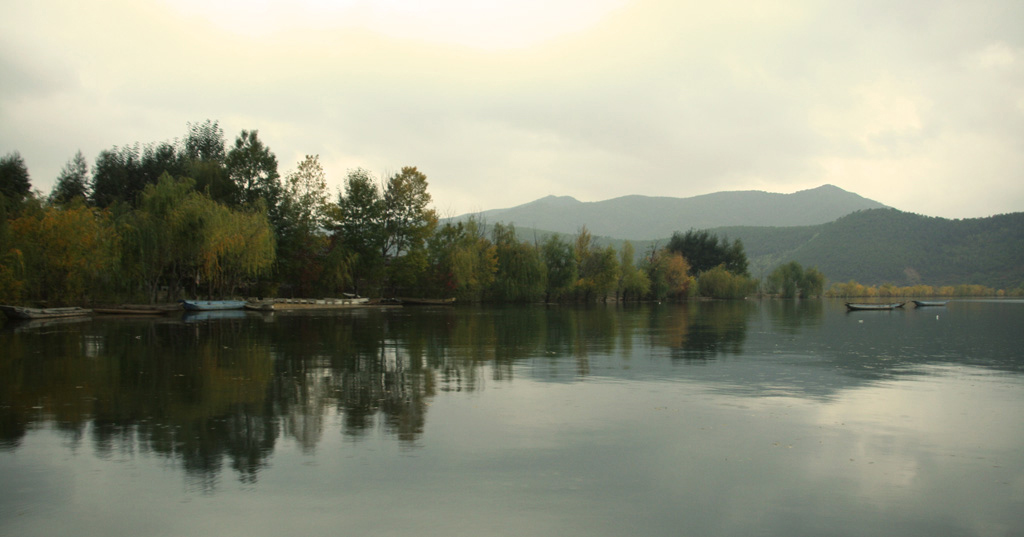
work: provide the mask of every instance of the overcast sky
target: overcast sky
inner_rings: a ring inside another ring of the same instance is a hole
[[[1024,211],[1024,3],[1020,0],[912,0],[693,2],[678,0],[262,0],[35,0],[4,2],[0,24],[0,155],[18,150],[28,166],[34,187],[48,194],[60,169],[80,149],[91,165],[101,149],[182,138],[190,121],[218,120],[230,144],[242,129],[255,129],[277,157],[283,176],[307,154],[319,154],[333,189],[342,186],[347,170],[362,166],[381,176],[412,164],[427,175],[435,207],[445,216],[518,205],[553,193],[594,202],[630,194],[685,197],[724,190],[759,190],[788,193],[829,183],[905,211],[954,219]]]

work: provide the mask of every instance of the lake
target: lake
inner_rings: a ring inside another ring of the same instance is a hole
[[[221,536],[339,535],[720,536],[781,535],[1024,536],[1024,300],[954,301],[943,307],[847,313],[839,300],[578,306],[374,308],[266,313],[244,312],[148,319],[100,317],[77,321],[3,326],[0,335],[0,536],[216,535]]]

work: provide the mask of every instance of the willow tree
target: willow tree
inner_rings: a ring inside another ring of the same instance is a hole
[[[123,237],[121,261],[124,273],[145,287],[149,301],[156,301],[159,289],[164,286],[168,287],[169,298],[177,297],[182,280],[188,277],[194,279],[199,253],[202,243],[202,230],[205,225],[201,211],[192,210],[195,205],[205,206],[208,199],[205,194],[194,191],[194,181],[188,178],[176,179],[165,173],[156,184],[147,186],[140,197],[137,210],[128,214],[121,224],[121,233]],[[190,217],[194,213],[198,213],[195,218]]]
[[[547,277],[546,282],[545,297],[546,301],[561,300],[571,297],[578,277],[578,267],[575,258],[573,244],[560,238],[557,234],[552,234],[544,242],[541,247],[541,254],[546,266]]]
[[[584,226],[577,235],[575,245],[575,254],[577,263],[578,279],[576,285],[577,290],[585,301],[599,297],[606,298],[609,293],[613,291],[619,272],[619,265],[616,253],[612,245],[602,248],[594,244],[591,235]]]
[[[275,257],[275,240],[273,230],[267,217],[258,207],[251,210],[234,210],[214,202],[208,198],[202,198],[206,221],[200,253],[199,276],[206,281],[208,294],[223,296],[233,295],[242,284],[252,282],[271,271]]]
[[[497,251],[493,243],[486,237],[482,225],[474,217],[465,222],[446,223],[437,230],[428,241],[428,254],[431,272],[428,284],[448,296],[453,296],[466,301],[477,301],[482,299],[484,291],[490,287],[494,280],[497,267]]]
[[[519,241],[513,225],[496,224],[492,229],[492,238],[496,254],[496,268],[495,277],[491,287],[491,294],[494,299],[501,302],[527,302],[539,300],[544,294],[546,287],[546,267],[536,247],[527,243]]]
[[[24,295],[54,303],[64,303],[85,299],[114,265],[117,239],[107,212],[87,207],[80,202],[66,208],[46,207],[37,212],[23,215],[10,223],[10,230],[14,249],[24,266],[25,282]]]
[[[776,268],[767,278],[767,292],[778,294],[782,298],[804,298],[812,296],[822,296],[825,276],[815,268],[804,269],[798,262],[792,261]]]

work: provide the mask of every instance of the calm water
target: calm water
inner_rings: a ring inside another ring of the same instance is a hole
[[[846,313],[839,301],[589,307],[371,309],[138,320],[108,318],[43,325],[6,325],[0,333],[0,536],[218,535],[222,536],[339,535],[625,535],[720,536],[777,535],[1007,536],[1024,534],[1024,301],[960,301],[938,308]]]

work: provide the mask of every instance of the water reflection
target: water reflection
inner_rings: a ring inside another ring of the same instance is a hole
[[[921,366],[946,361],[1017,372],[1023,370],[1016,349],[1020,312],[991,319],[974,307],[954,305],[942,311],[865,312],[863,316],[845,316],[840,304],[815,301],[736,302],[677,305],[407,309],[262,314],[147,320],[120,319],[30,326],[0,331],[0,449],[16,451],[31,430],[50,423],[72,449],[88,441],[99,458],[136,451],[178,461],[191,480],[212,489],[226,467],[244,483],[254,483],[283,438],[292,439],[303,453],[315,454],[329,428],[327,421],[338,416],[343,437],[358,442],[379,430],[407,449],[415,449],[427,427],[431,402],[440,394],[471,393],[521,377],[544,382],[576,382],[594,377],[632,380],[677,378],[697,381],[737,396],[780,396],[827,400],[849,389],[920,373]]]

